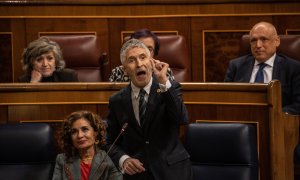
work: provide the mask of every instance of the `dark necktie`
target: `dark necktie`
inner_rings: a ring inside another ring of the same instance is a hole
[[[264,78],[263,69],[268,65],[264,63],[261,63],[257,65],[259,65],[259,70],[258,70],[256,75],[255,80],[254,82],[259,83],[264,83]]]
[[[141,89],[139,93],[139,113],[140,125],[142,126],[144,122],[145,117],[146,107],[145,95],[146,91],[143,89]]]

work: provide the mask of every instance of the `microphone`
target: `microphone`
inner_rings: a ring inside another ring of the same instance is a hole
[[[118,135],[110,147],[107,152],[107,156],[108,155],[112,148],[115,144],[116,142],[123,133],[124,133],[128,126],[128,125],[127,121],[126,124],[125,122],[121,129]]]
[[[115,144],[116,142],[123,133],[124,133],[128,126],[128,125],[127,121],[122,127],[118,135],[112,144],[109,149],[106,153],[102,160],[101,161],[97,169],[96,168],[96,173],[94,173],[91,179],[95,179],[94,176],[96,176],[98,173],[99,175],[101,170],[102,172],[101,167],[101,166],[104,161],[107,157],[112,148]]]

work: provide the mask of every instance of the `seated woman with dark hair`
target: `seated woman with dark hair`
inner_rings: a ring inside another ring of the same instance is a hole
[[[138,39],[144,43],[148,48],[151,54],[151,57],[157,56],[160,48],[160,43],[158,38],[154,33],[147,29],[142,29],[134,32],[130,37],[130,39]],[[112,73],[109,79],[110,82],[129,82],[130,80],[129,76],[125,73],[122,66],[119,66],[112,70]],[[173,73],[169,67],[167,71],[167,77],[170,78],[168,79],[173,81],[175,80],[173,74]]]
[[[63,58],[61,50],[59,46],[56,42],[52,41],[45,37],[40,37],[38,40],[32,41],[24,51],[22,55],[22,59],[21,61],[23,65],[23,70],[25,70],[25,74],[19,77],[19,82],[29,82],[33,83],[42,82],[77,82],[78,80],[77,73],[73,70],[64,68],[65,66],[65,62]]]
[[[115,166],[110,158],[105,151],[101,149],[105,145],[106,131],[106,127],[104,123],[99,116],[91,112],[87,111],[78,111],[70,114],[64,121],[63,129],[63,133],[61,137],[62,146],[64,153],[58,155],[56,159],[56,163],[53,175],[53,180],[75,179],[79,179],[84,180],[92,179],[111,180],[121,180],[123,179],[122,175]]]

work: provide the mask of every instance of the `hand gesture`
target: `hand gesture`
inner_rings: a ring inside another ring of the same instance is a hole
[[[153,59],[150,59],[152,66],[154,74],[157,78],[160,84],[166,84],[167,79],[168,81],[167,72],[168,67],[169,69],[169,64],[162,62],[158,60],[156,60],[152,58]]]

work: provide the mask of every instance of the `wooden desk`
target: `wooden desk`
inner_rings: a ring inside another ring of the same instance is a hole
[[[295,146],[298,142],[299,125],[298,116],[292,116],[281,113],[281,91],[279,81],[273,81],[268,84],[228,83],[182,83],[185,103],[189,112],[190,122],[202,121],[229,122],[235,122],[250,123],[257,127],[257,139],[260,164],[260,180],[293,180],[294,169],[293,158],[293,153]],[[107,114],[107,108],[109,96],[128,84],[124,83],[48,83],[38,84],[8,83],[6,84],[0,84],[0,123],[31,122],[47,122],[51,124],[60,123],[63,118],[68,114],[74,111],[83,109],[93,111],[98,113],[104,118]],[[182,134],[184,134],[184,128],[182,128]]]

